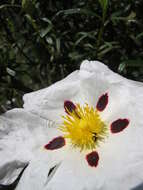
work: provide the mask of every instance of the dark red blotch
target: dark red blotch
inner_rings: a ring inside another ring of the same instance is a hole
[[[113,133],[117,133],[122,131],[128,126],[129,122],[129,120],[127,119],[119,119],[115,121],[111,124],[111,132]]]
[[[102,96],[100,96],[98,101],[96,107],[98,111],[103,111],[106,107],[108,103],[108,94],[107,93],[103,94]]]
[[[86,155],[86,159],[88,163],[91,167],[97,167],[99,159],[99,156],[97,152],[95,151],[92,152]]]
[[[67,100],[65,101],[64,102],[64,106],[66,114],[67,113],[74,111],[76,108],[75,104],[71,101]]]
[[[58,149],[64,146],[65,144],[65,139],[61,136],[55,138],[54,139],[44,146],[47,150],[53,150]]]

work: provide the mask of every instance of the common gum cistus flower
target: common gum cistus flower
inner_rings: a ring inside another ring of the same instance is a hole
[[[135,189],[143,184],[143,85],[142,83],[129,80],[115,73],[103,64],[97,61],[90,61],[84,60],[81,65],[80,70],[75,71],[64,79],[44,89],[24,95],[24,108],[11,110],[0,116],[0,184],[5,185],[12,184],[24,168],[25,169],[15,190],[126,190]]]

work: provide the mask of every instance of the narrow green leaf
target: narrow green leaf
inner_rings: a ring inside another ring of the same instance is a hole
[[[139,33],[136,37],[136,39],[140,39],[143,38],[143,32]]]
[[[39,33],[41,38],[45,37],[52,28],[52,26],[50,24],[48,27],[41,29]]]
[[[2,4],[4,5],[0,5],[0,10],[4,8],[8,8],[8,7],[12,8],[17,7],[17,8],[21,8],[21,6],[19,5],[13,4],[15,5],[11,4]]]
[[[75,43],[75,47],[76,46],[84,39],[89,35],[87,33],[85,34],[78,39]]]
[[[27,0],[22,0],[22,8],[25,8],[27,3]]]
[[[45,17],[40,19],[45,22],[50,24],[51,26],[52,24],[52,22],[47,18]]]
[[[6,70],[9,75],[14,76],[16,75],[16,72],[13,70],[7,67]]]
[[[59,38],[57,38],[56,41],[56,48],[59,55],[60,51],[61,42]]]
[[[6,7],[8,6],[6,5],[2,5],[1,4],[0,9],[2,9]]]
[[[124,71],[126,67],[126,63],[124,62],[120,63],[120,64],[118,68],[118,72],[120,73],[124,72]]]
[[[126,60],[125,62],[128,68],[129,67],[143,67],[143,60],[141,59],[137,59],[133,60]]]
[[[55,16],[55,17],[61,15],[62,14],[66,15],[77,14],[83,14],[89,16],[94,16],[100,19],[101,19],[100,15],[96,14],[96,12],[94,12],[88,9],[83,9],[78,8],[74,9],[70,9],[59,11]]]
[[[108,5],[108,0],[98,0],[102,8],[102,9],[104,13],[107,9]]]
[[[46,37],[46,42],[51,45],[53,44],[53,39],[50,37]]]

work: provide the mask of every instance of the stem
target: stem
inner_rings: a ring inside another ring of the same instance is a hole
[[[98,35],[96,49],[96,56],[98,59],[98,53],[102,38],[104,29],[104,25],[107,11],[107,8],[103,10],[102,16],[102,20]]]

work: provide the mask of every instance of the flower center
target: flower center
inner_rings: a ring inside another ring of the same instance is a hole
[[[97,110],[92,107],[88,107],[90,106],[88,104],[84,104],[86,105],[82,107],[78,104],[73,106],[73,105],[72,101],[70,106],[70,101],[68,101],[68,104],[65,103],[65,107],[67,114],[66,116],[63,116],[63,123],[60,129],[64,134],[64,137],[70,140],[70,141],[73,146],[73,147],[77,147],[80,148],[81,152],[83,150],[90,149],[94,149],[98,146],[99,142],[103,141],[103,140],[107,134],[107,128],[106,124],[102,121],[99,115]]]

